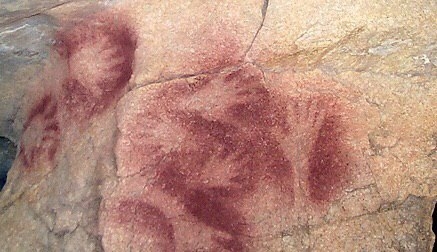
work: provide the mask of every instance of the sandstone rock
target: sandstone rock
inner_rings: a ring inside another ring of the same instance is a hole
[[[70,3],[48,10],[32,19],[9,23],[0,33],[7,46],[4,52],[8,75],[1,77],[0,88],[9,92],[0,112],[1,134],[12,138],[18,145],[18,153],[0,197],[0,219],[3,248],[8,251],[54,250],[83,251],[379,251],[431,251],[434,238],[431,228],[431,216],[436,196],[436,125],[437,118],[436,57],[436,5],[425,1],[387,3],[365,2],[306,1],[301,3],[286,1],[157,1],[127,0],[102,4]],[[21,38],[33,38],[44,33],[39,43],[18,43]]]

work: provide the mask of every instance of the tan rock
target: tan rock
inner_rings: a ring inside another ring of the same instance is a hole
[[[10,251],[36,250],[179,251],[432,251],[431,213],[436,196],[436,65],[435,53],[436,5],[427,1],[382,3],[373,2],[267,1],[150,1],[130,0],[104,5],[77,3],[52,9],[46,13],[59,22],[50,56],[41,74],[30,81],[21,112],[23,116],[19,152],[0,197],[3,247]],[[29,225],[19,223],[24,218]]]

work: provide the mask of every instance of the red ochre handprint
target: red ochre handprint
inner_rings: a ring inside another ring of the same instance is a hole
[[[70,116],[88,119],[95,115],[100,113],[121,96],[133,72],[133,65],[134,55],[136,48],[136,38],[127,24],[120,22],[113,17],[100,16],[87,20],[76,25],[72,29],[60,32],[58,35],[56,48],[61,57],[66,61],[68,68],[68,75],[62,85],[63,91],[62,97]]]
[[[23,127],[23,134],[21,139],[19,157],[23,165],[27,169],[31,169],[41,162],[46,161],[53,162],[56,153],[59,147],[60,129],[57,117],[58,110],[56,101],[52,95],[48,94],[38,101],[32,108],[29,113],[26,121]]]
[[[348,106],[331,92],[287,93],[276,92],[265,83],[262,72],[254,66],[247,65],[233,71],[213,74],[203,79],[177,80],[150,87],[131,93],[119,111],[120,133],[115,152],[117,156],[117,173],[123,181],[116,190],[125,199],[137,199],[163,212],[152,217],[172,225],[173,233],[167,243],[159,243],[161,251],[194,251],[200,248],[210,251],[250,251],[257,246],[255,237],[263,237],[273,232],[280,232],[292,225],[288,220],[309,218],[325,211],[331,202],[339,198],[353,173],[355,150],[348,143],[351,126],[347,116]],[[149,223],[149,210],[145,209],[143,214],[118,208],[108,208],[102,215],[107,214],[115,218],[105,219],[103,241],[105,249],[111,250],[112,246],[132,246],[141,251],[149,251],[145,241],[151,237],[168,234],[169,230],[163,228],[149,229],[129,243],[114,241],[113,232],[123,235],[123,220],[135,220],[140,216]],[[144,229],[140,221],[129,221],[130,225],[140,230]],[[112,204],[125,204],[117,197],[107,200]],[[260,222],[257,218],[264,215],[270,218]],[[316,78],[307,84],[320,83]],[[140,103],[131,107],[134,102]]]

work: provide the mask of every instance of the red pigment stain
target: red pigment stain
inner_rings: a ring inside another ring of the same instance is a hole
[[[169,123],[184,131],[186,135],[180,145],[169,151],[160,150],[162,154],[152,168],[157,174],[153,186],[179,201],[187,214],[194,217],[199,223],[219,232],[211,237],[218,248],[230,251],[243,251],[248,249],[252,225],[244,216],[245,211],[237,206],[250,199],[260,183],[268,184],[284,195],[289,203],[294,196],[293,182],[294,176],[293,166],[286,156],[274,132],[287,130],[287,117],[285,107],[277,104],[275,97],[264,87],[260,72],[252,68],[245,68],[225,75],[216,75],[205,81],[200,79],[198,85],[177,85],[168,89],[162,89],[162,94],[155,100],[151,100],[145,115],[137,115],[141,118],[155,118],[159,121],[160,114],[164,110]],[[221,86],[214,96],[217,100],[212,101],[218,112],[184,108],[178,106],[180,100],[196,97],[198,93],[212,89],[213,85]],[[155,148],[164,146],[152,142],[135,139],[134,145]],[[148,157],[140,153],[120,153],[119,155],[140,160]],[[130,133],[145,130],[138,121],[137,128],[128,129]],[[217,181],[209,185],[202,182],[206,179]],[[220,164],[229,164],[225,170]],[[216,169],[216,175],[209,174]],[[220,180],[226,183],[221,185]]]
[[[287,219],[298,198],[305,202],[296,206],[308,205],[313,210],[323,212],[329,204],[339,196],[351,176],[350,157],[353,151],[347,144],[347,121],[344,116],[349,110],[331,93],[316,93],[296,96],[278,94],[265,87],[262,73],[253,66],[245,66],[229,73],[211,74],[206,78],[193,78],[185,82],[180,80],[162,84],[141,100],[143,110],[124,111],[132,122],[127,122],[120,128],[119,143],[130,142],[127,146],[119,146],[116,152],[120,162],[119,173],[128,176],[149,176],[147,187],[164,194],[176,202],[180,219],[187,219],[198,228],[204,229],[209,241],[196,241],[200,244],[206,242],[209,249],[224,251],[247,251],[253,249],[255,236],[263,232],[263,228],[250,213],[283,214]],[[159,209],[162,205],[162,199],[146,196],[149,204]],[[181,240],[175,240],[176,248],[193,249]],[[190,234],[174,235],[180,239],[197,240]],[[125,218],[130,218],[130,211],[124,211]],[[283,216],[275,216],[276,221]],[[175,224],[164,216],[165,220]],[[270,209],[262,209],[265,205]]]
[[[245,234],[246,225],[246,220],[231,203],[229,200],[232,196],[231,195],[236,192],[224,187],[218,187],[216,188],[200,188],[194,189],[185,194],[184,202],[188,212],[193,216],[194,216],[201,222],[217,230],[230,234],[232,238],[226,239],[219,237],[214,237],[214,240],[225,249],[232,251],[240,251],[244,249],[244,244],[239,237]]]
[[[318,131],[314,145],[309,155],[309,163],[308,167],[309,173],[308,177],[310,196],[313,202],[327,201],[332,198],[335,193],[337,193],[338,187],[346,182],[342,174],[346,174],[350,168],[348,158],[348,151],[343,145],[342,140],[343,142],[342,134],[343,126],[341,123],[341,118],[337,115],[327,115],[323,120],[321,127]]]
[[[58,34],[56,49],[61,56],[65,59],[68,65],[68,76],[62,85],[62,96],[68,112],[70,116],[84,118],[88,119],[95,115],[100,113],[105,110],[113,103],[120,98],[132,74],[133,68],[134,55],[136,48],[136,36],[129,26],[123,20],[103,16],[88,19],[76,25],[67,31],[62,32]]]
[[[53,162],[60,143],[60,129],[57,117],[57,102],[52,94],[43,96],[31,109],[24,124],[24,129],[20,144],[20,151],[18,157],[22,162],[24,167],[29,170],[35,166],[40,161],[48,161]]]
[[[170,252],[175,251],[175,240],[173,226],[160,209],[138,199],[127,199],[119,202],[119,205],[117,211],[119,213],[118,218],[121,224],[134,235],[147,236],[148,242],[147,249],[157,251]]]

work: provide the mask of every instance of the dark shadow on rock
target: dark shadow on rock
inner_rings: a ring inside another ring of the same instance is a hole
[[[15,144],[7,138],[3,137],[0,137],[0,190],[3,188],[6,182],[8,172],[11,167],[16,155],[17,148]]]
[[[432,228],[433,232],[437,239],[437,204],[436,202],[434,209],[432,217],[433,217]],[[434,252],[437,251],[437,243],[435,239],[433,249]]]

